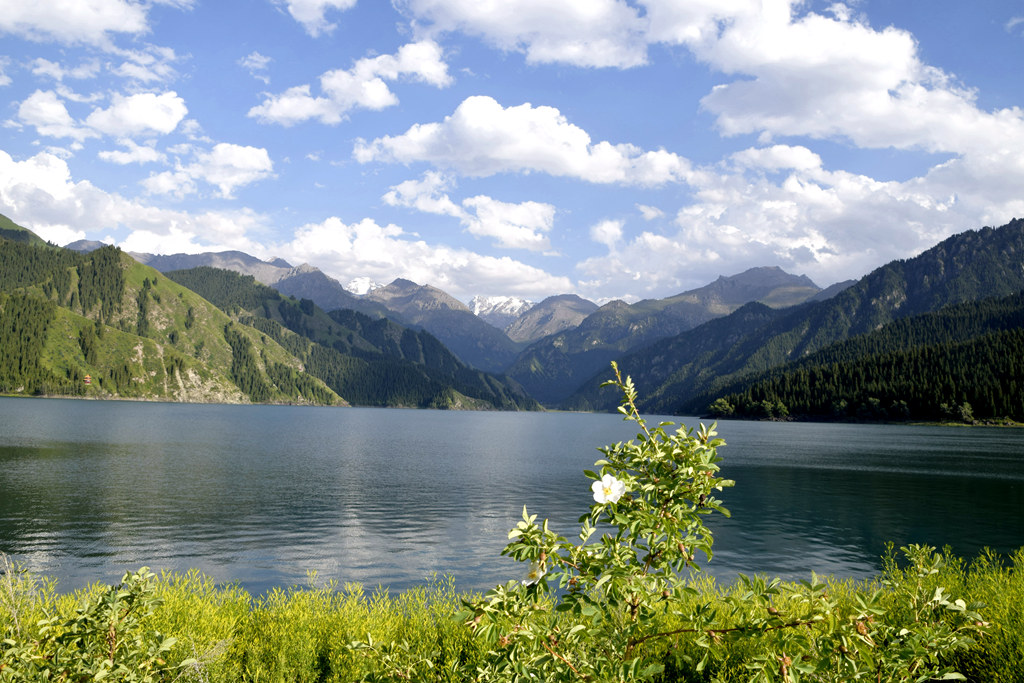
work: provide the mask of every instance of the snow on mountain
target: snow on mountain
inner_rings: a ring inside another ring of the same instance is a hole
[[[353,294],[360,296],[364,296],[371,291],[385,287],[385,285],[377,282],[368,277],[359,277],[349,281],[344,287],[348,291]]]
[[[533,302],[518,297],[506,296],[478,296],[471,298],[469,306],[473,313],[497,328],[503,329],[524,313],[534,306]]]

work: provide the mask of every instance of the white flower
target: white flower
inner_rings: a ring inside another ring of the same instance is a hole
[[[600,481],[595,481],[592,486],[593,496],[596,502],[600,504],[613,503],[617,502],[625,492],[625,484],[621,481],[609,474],[605,474]]]
[[[542,562],[536,561],[531,564],[526,577],[521,583],[526,586],[537,584],[546,572],[545,566]]]

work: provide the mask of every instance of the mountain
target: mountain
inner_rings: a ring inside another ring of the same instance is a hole
[[[472,298],[469,305],[471,312],[498,329],[504,330],[519,317],[527,312],[535,304],[522,298],[507,296],[478,296]]]
[[[465,363],[487,372],[501,373],[514,359],[521,348],[503,333],[476,316],[463,304],[437,288],[419,285],[400,279],[384,287],[368,287],[365,295],[357,296],[315,267],[307,264],[293,267],[279,259],[268,263],[241,251],[163,256],[150,254],[133,254],[137,259],[163,272],[207,266],[253,276],[260,283],[271,286],[283,294],[308,299],[327,312],[342,309],[352,310],[374,317],[387,317],[403,325],[419,327],[432,333]]]
[[[724,317],[625,354],[618,361],[623,372],[631,375],[644,401],[644,410],[675,414],[702,393],[715,393],[735,381],[803,357],[845,339],[877,330],[894,320],[938,310],[944,306],[995,296],[1007,296],[1024,289],[1024,269],[1020,268],[1024,246],[1024,220],[1015,219],[1003,227],[968,231],[951,237],[912,259],[898,260],[882,266],[826,301],[812,302],[779,311],[753,302]],[[607,377],[607,371],[599,371],[564,404],[575,409],[613,409],[618,399],[599,389],[600,382]]]
[[[67,244],[64,248],[74,251],[88,253],[107,245],[102,242],[94,240],[85,240],[83,239]]]
[[[381,304],[394,314],[396,320],[404,324],[423,328],[436,337],[465,363],[487,372],[500,373],[514,360],[521,347],[511,340],[502,332],[475,315],[466,305],[437,288],[427,285],[421,285],[405,279],[397,279],[387,286],[370,291],[364,298]]]
[[[375,281],[368,277],[358,277],[349,281],[344,287],[348,291],[358,296],[362,296],[375,289],[386,286],[384,284]]]
[[[310,299],[295,299],[233,271],[204,267],[168,272],[166,276],[198,293],[240,321],[259,330],[295,354],[307,371],[354,404],[363,405],[447,408],[518,409],[535,409],[538,405],[513,382],[468,367],[434,337],[425,331],[410,329],[384,318],[367,316],[352,310],[342,309],[325,312]]]
[[[738,275],[723,277],[703,287],[660,300],[644,300],[631,305],[615,300],[594,311],[577,326],[546,337],[530,345],[508,369],[508,373],[542,403],[555,404],[567,398],[595,373],[607,368],[610,361],[633,349],[693,328],[713,318],[728,314],[747,302],[760,300],[773,307],[791,306],[806,300],[822,290],[805,276],[791,275],[776,267],[752,268]]]
[[[681,406],[683,410],[746,418],[795,417],[800,419],[915,420],[943,420],[952,417],[962,421],[1010,419],[1024,421],[1020,387],[1024,386],[1024,291],[1004,298],[991,298],[951,305],[934,312],[898,319],[878,329],[825,347],[819,351],[722,388],[716,395],[704,394]]]
[[[525,311],[505,327],[505,332],[513,341],[530,343],[545,337],[577,326],[589,315],[598,309],[597,304],[574,295],[559,295],[549,297]]]
[[[0,389],[3,393],[81,396],[199,402],[265,402],[343,404],[343,399],[317,379],[304,372],[300,362],[282,346],[251,327],[239,323],[197,295],[113,247],[103,247],[86,254],[45,245],[33,240],[13,241],[0,238]]]
[[[189,269],[202,266],[225,269],[252,276],[261,283],[272,285],[293,272],[293,267],[282,259],[278,259],[268,262],[240,251],[226,251],[189,254],[158,255],[132,252],[129,253],[136,260],[162,272]]]
[[[283,294],[311,300],[319,307],[326,311],[341,309],[353,310],[374,317],[386,317],[391,314],[387,307],[371,299],[353,294],[344,287],[336,280],[328,276],[318,269],[306,263],[292,270],[270,285]]]
[[[0,240],[6,240],[16,242],[26,243],[41,246],[47,243],[29,230],[16,224],[5,216],[0,215]]]

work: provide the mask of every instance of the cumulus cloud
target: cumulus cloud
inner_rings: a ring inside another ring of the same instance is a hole
[[[150,145],[139,145],[129,138],[118,141],[126,149],[120,150],[106,150],[98,153],[99,158],[109,162],[121,165],[136,163],[147,163],[164,161],[167,157]]]
[[[273,173],[273,163],[266,149],[220,142],[209,151],[196,151],[192,163],[179,163],[174,170],[152,174],[141,183],[148,193],[175,196],[180,198],[198,192],[198,180],[218,187],[218,195],[229,199],[237,188],[271,177]]]
[[[350,110],[357,108],[379,110],[398,104],[398,99],[387,84],[404,77],[436,87],[445,87],[452,82],[440,47],[434,41],[421,41],[404,45],[393,55],[382,55],[358,60],[351,69],[329,71],[320,76],[320,95],[313,94],[311,86],[307,84],[292,87],[278,95],[268,95],[263,103],[250,109],[248,115],[266,123],[276,123],[287,126],[311,119],[328,124],[340,123]]]
[[[749,148],[733,154],[731,159],[739,166],[749,168],[755,168],[773,171],[784,169],[791,169],[806,170],[819,168],[822,164],[820,156],[803,146],[775,145],[767,148]]]
[[[544,251],[550,249],[550,243],[547,234],[552,228],[556,208],[549,204],[531,201],[519,203],[506,203],[481,194],[464,200],[463,205],[471,214],[465,222],[468,230],[471,234],[495,239],[500,247]]]
[[[139,93],[127,96],[116,94],[112,96],[110,106],[106,108],[96,108],[81,122],[75,120],[69,112],[61,95],[72,101],[83,99],[66,90],[60,92],[37,90],[19,104],[17,118],[21,124],[34,127],[38,135],[59,138],[70,138],[80,142],[88,138],[108,135],[122,138],[158,134],[167,134],[175,130],[187,112],[183,99],[173,92],[161,93]]]
[[[530,103],[504,108],[490,96],[472,96],[463,101],[453,113],[441,122],[414,125],[402,135],[378,138],[370,142],[358,141],[353,154],[359,162],[381,161],[402,163],[424,162],[465,175],[481,177],[502,173],[527,173],[533,171],[580,179],[591,182],[646,186],[685,181],[691,166],[686,159],[662,150],[646,152],[631,144],[594,143],[585,131],[571,123],[555,108],[547,106],[533,107]]]
[[[419,30],[430,35],[442,32],[458,31],[478,36],[499,49],[524,52],[528,61],[535,63],[561,62],[587,67],[631,67],[646,63],[645,23],[637,10],[621,0],[565,0],[555,3],[544,0],[520,0],[516,2],[482,2],[478,0],[406,0],[400,4],[417,22]]]
[[[95,130],[108,135],[128,137],[151,134],[167,134],[173,131],[184,118],[188,111],[183,99],[173,91],[160,94],[150,93],[142,93],[126,96],[115,94],[108,108],[95,110],[87,117],[85,124]]]
[[[377,282],[388,282],[399,276],[421,283],[429,283],[463,299],[476,294],[507,294],[534,298],[555,291],[572,291],[571,281],[507,257],[489,257],[468,250],[428,244],[394,225],[382,226],[368,218],[348,225],[336,216],[322,222],[303,226],[296,231],[294,239],[287,243],[275,245],[272,250],[290,261],[315,263],[328,274],[344,282],[359,277],[368,277]]]
[[[605,220],[596,224],[590,228],[590,236],[594,241],[612,248],[622,239],[624,222],[616,220]]]
[[[122,0],[77,0],[73,2],[8,2],[0,14],[0,32],[9,33],[38,41],[53,40],[68,44],[90,44],[102,47],[110,47],[110,36],[117,33],[142,34],[148,30],[146,13],[148,5]]]
[[[45,151],[19,162],[0,149],[0,212],[34,231],[45,239],[61,244],[87,237],[80,226],[87,226],[105,241],[116,243],[126,250],[156,253],[198,252],[237,249],[259,255],[265,252],[250,236],[264,234],[269,229],[269,219],[247,209],[224,211],[202,211],[193,213],[159,208],[103,190],[86,181],[74,181],[66,161]]]
[[[427,213],[457,217],[461,218],[465,216],[464,210],[452,201],[447,193],[455,186],[454,178],[435,171],[428,171],[418,180],[408,180],[392,187],[382,198],[390,206],[403,206]]]
[[[326,18],[327,10],[345,11],[355,6],[357,0],[277,0],[279,4],[284,4],[292,18],[299,22],[311,36],[316,37],[326,33],[330,33],[336,28],[336,24],[330,23]]]
[[[608,254],[584,260],[578,266],[584,293],[593,297],[609,291],[659,296],[701,285],[720,275],[733,274],[753,266],[778,265],[790,272],[805,273],[823,287],[841,279],[860,277],[885,262],[922,251],[949,235],[981,224],[1000,225],[1014,215],[1024,215],[1024,201],[1008,187],[961,191],[978,185],[962,182],[961,175],[972,171],[960,159],[944,164],[924,176],[901,182],[882,182],[860,174],[825,169],[801,148],[774,146],[747,150],[733,155],[731,165],[724,164],[695,173],[695,200],[679,210],[672,227],[663,231],[647,230],[618,242]],[[591,233],[595,240],[610,232],[603,227]],[[764,170],[781,171],[769,176]]]
[[[96,137],[96,133],[77,123],[70,114],[64,103],[54,91],[47,91],[37,90],[19,104],[17,116],[17,120],[22,124],[34,127],[38,135],[59,138],[70,138],[79,142],[90,137]]]
[[[455,186],[455,179],[435,171],[429,171],[419,180],[406,181],[393,187],[382,197],[385,202],[393,206],[403,206],[427,213],[457,217],[468,232],[477,236],[491,238],[501,248],[547,251],[551,247],[548,235],[554,223],[555,207],[549,204],[531,201],[516,203],[508,203],[483,195],[467,198],[457,205],[448,194]]]

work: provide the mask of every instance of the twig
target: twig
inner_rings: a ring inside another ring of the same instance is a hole
[[[661,633],[651,634],[638,639],[631,639],[629,646],[631,648],[648,640],[676,635],[684,633],[696,633],[719,634],[734,632],[760,630],[765,632],[801,626],[810,626],[820,622],[816,620],[810,620],[808,621],[800,621],[766,627],[760,629],[750,626],[740,626],[717,629],[707,629],[683,628]]]

